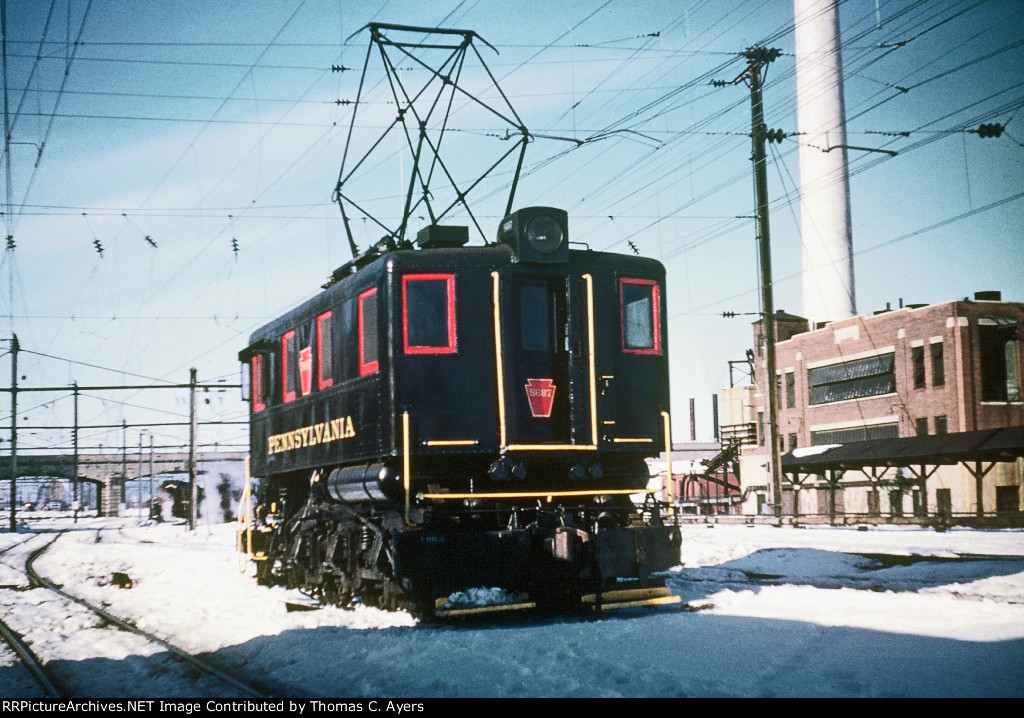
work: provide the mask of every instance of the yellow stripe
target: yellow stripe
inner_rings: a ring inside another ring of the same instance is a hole
[[[673,604],[681,602],[681,596],[665,596],[665,597],[623,602],[617,602],[601,605],[601,610],[609,610],[630,607],[655,606]]]
[[[473,446],[479,443],[477,440],[431,440],[424,442],[426,446],[434,447],[435,446]]]
[[[671,449],[671,432],[670,417],[669,412],[661,412],[664,422],[664,427],[666,447],[665,446],[668,479],[666,493],[666,502],[671,507],[673,502],[672,487],[672,480]],[[670,507],[670,512],[674,514],[674,509]]]
[[[553,451],[576,450],[597,450],[597,446],[593,445],[553,444],[528,444],[524,445],[510,445],[506,447],[509,451]]]
[[[493,284],[493,292],[494,332],[496,363],[499,424],[500,438],[500,448],[506,447],[506,426],[503,372],[500,304],[499,273],[495,271],[491,273]]]
[[[602,602],[616,602],[643,599],[659,598],[671,595],[671,590],[667,587],[652,587],[647,588],[616,590],[604,592],[601,595]],[[597,594],[587,594],[581,597],[581,601],[585,603],[593,603],[597,602]]]
[[[655,493],[653,489],[632,489],[628,490],[592,490],[549,492],[512,492],[490,493],[470,493],[456,494],[452,493],[420,494],[421,498],[432,500],[458,500],[475,498],[486,499],[513,498],[527,498],[548,497],[546,498],[559,497],[609,495],[625,495],[641,493]]]
[[[502,604],[460,609],[444,609],[443,607],[436,609],[436,615],[440,617],[445,617],[475,615],[494,612],[510,611],[532,609],[536,607],[535,602],[522,602],[524,603]]]
[[[410,447],[409,416],[409,412],[403,412],[403,480],[405,492],[405,522],[409,525],[410,513],[410,499],[411,495],[410,486]]]
[[[591,418],[592,441],[596,446],[598,442],[596,380],[595,363],[595,348],[593,298],[593,280],[590,274],[582,275],[587,284],[588,345],[589,365],[589,383]]]
[[[653,443],[653,440],[649,438],[614,438],[613,441],[615,443]]]

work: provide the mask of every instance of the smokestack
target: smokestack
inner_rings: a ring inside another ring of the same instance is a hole
[[[691,431],[690,436],[691,442],[696,442],[696,432],[695,419],[696,415],[695,406],[695,398],[689,398],[690,424]]]
[[[853,317],[856,313],[852,253],[852,242],[844,99],[837,0],[794,0],[796,68],[798,101],[799,160],[801,204],[801,230],[803,265],[803,313],[814,327],[822,323]]]

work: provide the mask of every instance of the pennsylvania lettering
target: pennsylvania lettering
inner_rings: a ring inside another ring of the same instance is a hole
[[[268,455],[285,452],[354,437],[356,433],[351,416],[348,416],[315,424],[279,434],[268,436]]]

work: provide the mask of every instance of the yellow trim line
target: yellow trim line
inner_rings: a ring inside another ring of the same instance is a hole
[[[621,608],[647,606],[656,606],[681,603],[681,596],[665,596],[665,597],[646,599],[642,600],[619,602],[601,603],[600,610],[609,610]]]
[[[666,503],[671,507],[673,503],[673,478],[671,456],[671,449],[672,445],[671,438],[671,431],[670,416],[668,412],[662,411],[661,415],[664,421],[665,445],[667,471],[666,494]],[[669,510],[674,513],[674,509]]]
[[[615,443],[653,443],[653,440],[649,438],[614,438],[613,441]]]
[[[405,520],[406,524],[410,524],[410,507],[411,493],[410,488],[411,480],[410,471],[411,467],[410,462],[410,435],[409,412],[404,412],[402,418],[403,444],[403,479],[405,498]]]
[[[494,341],[495,345],[497,384],[498,414],[500,437],[499,446],[506,447],[506,432],[505,401],[504,391],[501,330],[499,274],[496,270],[491,273],[493,284]]]
[[[626,495],[642,493],[653,493],[657,490],[643,488],[645,489],[615,490],[590,490],[543,492],[511,492],[489,493],[442,493],[420,494],[418,498],[434,500],[488,499],[511,498],[528,498],[547,497],[549,501],[553,497],[587,496],[606,495]]]
[[[424,442],[424,445],[429,447],[442,446],[474,446],[480,443],[476,440],[429,440]]]
[[[612,602],[665,597],[671,595],[671,590],[667,587],[663,586],[653,587],[628,589],[605,591],[600,594],[602,602]],[[581,597],[581,601],[585,603],[593,603],[597,602],[598,594],[586,594]]]
[[[494,612],[532,609],[536,607],[535,602],[527,601],[528,602],[505,604],[498,604],[486,606],[458,609],[446,609],[440,606],[436,610],[436,615],[442,617],[474,615]]]
[[[597,450],[597,446],[593,445],[557,444],[529,444],[521,445],[510,445],[505,448],[510,451],[554,451],[577,450],[587,450],[592,451]]]

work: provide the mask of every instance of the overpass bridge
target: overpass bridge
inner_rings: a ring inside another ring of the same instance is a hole
[[[130,508],[148,507],[150,501],[165,482],[172,480],[188,483],[189,455],[187,451],[174,452],[90,453],[17,455],[17,495],[15,499],[18,504],[48,502],[55,508],[65,505],[69,507],[77,497],[83,510],[95,510],[99,516],[118,516]],[[244,485],[246,452],[197,452],[195,456],[197,485],[205,489],[207,498],[228,490],[233,497]],[[0,459],[0,508],[9,509],[11,500],[11,461]]]

